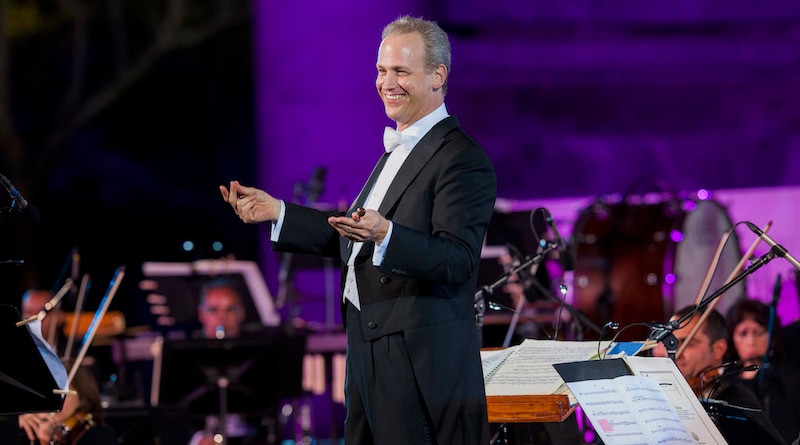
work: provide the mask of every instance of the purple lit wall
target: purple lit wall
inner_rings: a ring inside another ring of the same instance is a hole
[[[436,2],[410,1],[398,6],[369,2],[256,2],[255,36],[260,186],[288,200],[297,181],[307,181],[316,165],[329,169],[321,201],[336,206],[351,202],[378,156],[382,127],[389,124],[374,89],[374,63],[381,27],[403,12],[437,20],[452,35],[453,59],[447,102],[449,111],[458,116],[465,130],[486,148],[497,170],[500,197],[527,200],[660,190],[739,189],[800,185],[800,8],[800,3],[787,1],[765,6],[741,0],[720,3],[679,0],[664,2],[620,1],[611,9],[590,0],[573,2],[477,1],[452,0]],[[263,265],[273,290],[276,259],[263,241]],[[774,221],[784,227],[796,226],[796,220]]]

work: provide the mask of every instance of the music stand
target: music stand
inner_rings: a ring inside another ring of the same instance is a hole
[[[49,367],[39,350],[27,326],[15,326],[21,319],[20,314],[14,306],[6,305],[0,305],[0,335],[4,342],[5,359],[0,362],[0,414],[17,414],[35,412],[55,412],[61,409],[63,401],[63,395],[54,393],[59,388]]]
[[[224,260],[200,260],[191,263],[179,262],[145,262],[142,266],[142,271],[145,278],[140,283],[140,289],[148,292],[147,299],[150,304],[150,310],[156,318],[156,324],[167,328],[182,327],[194,327],[197,323],[197,310],[200,290],[205,282],[218,278],[225,278],[235,283],[245,309],[245,325],[254,323],[269,326],[278,326],[281,318],[275,309],[273,301],[257,263],[250,261]]]
[[[766,445],[782,445],[786,443],[764,413],[758,409],[730,405],[724,401],[708,399],[700,399],[701,403],[706,411],[714,420],[723,436],[731,445],[760,443]]]
[[[176,406],[187,409],[193,415],[224,415],[236,412],[243,415],[260,414],[272,411],[281,399],[294,397],[302,394],[302,369],[306,340],[304,333],[289,332],[281,328],[269,328],[259,333],[250,333],[240,338],[172,340],[164,340],[162,352],[162,363],[154,382],[158,389],[158,398],[153,404],[163,406]]]

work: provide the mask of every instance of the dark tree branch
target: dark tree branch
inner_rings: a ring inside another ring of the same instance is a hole
[[[170,0],[157,30],[152,44],[125,70],[116,76],[114,80],[83,101],[69,116],[68,120],[64,121],[54,130],[43,147],[43,152],[33,170],[33,177],[41,177],[48,171],[59,154],[65,147],[66,141],[80,128],[98,115],[140,80],[164,54],[183,48],[194,46],[232,26],[246,22],[249,17],[249,8],[232,9],[229,2],[219,2],[222,6],[217,9],[215,15],[203,23],[183,28],[186,13],[185,0]]]

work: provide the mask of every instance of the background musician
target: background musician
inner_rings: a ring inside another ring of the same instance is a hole
[[[79,366],[70,385],[71,392],[65,397],[61,411],[54,413],[42,413],[24,414],[19,416],[19,425],[23,433],[22,438],[22,444],[57,445],[115,445],[117,441],[116,435],[110,427],[104,423],[103,412],[98,385],[92,373],[86,368]],[[72,369],[72,360],[63,360],[66,369]]]
[[[727,332],[724,319],[718,311],[712,310],[694,336],[689,339],[689,334],[699,322],[702,312],[698,311],[686,324],[673,332],[680,345],[688,341],[681,352],[676,358],[676,363],[681,372],[690,384],[699,398],[704,399],[708,398],[724,401],[732,405],[751,408],[761,409],[760,403],[753,392],[739,383],[731,376],[724,376],[723,358],[728,348],[727,337]],[[696,306],[692,305],[679,310],[671,317],[670,321],[678,320],[686,314],[696,310]],[[653,355],[665,357],[667,353],[663,345],[659,344],[653,351]]]
[[[216,278],[207,282],[201,287],[198,308],[198,318],[202,326],[203,337],[209,339],[235,338],[240,336],[245,328],[245,310],[239,290],[235,282],[225,278]],[[228,444],[243,444],[252,445],[266,443],[260,438],[267,433],[262,434],[255,421],[251,421],[236,414],[227,414],[225,430],[228,436],[226,439]],[[194,433],[190,441],[190,445],[215,445],[214,436],[219,430],[219,416],[208,416],[205,420],[204,428]]]
[[[770,308],[760,301],[747,299],[738,302],[729,309],[726,319],[731,347],[726,356],[726,360],[738,360],[743,366],[754,364],[761,366],[758,371],[740,373],[737,377],[738,382],[749,388],[755,393],[763,407],[764,412],[787,443],[791,443],[800,433],[800,400],[797,396],[800,389],[800,368],[796,359],[786,352],[785,336],[779,319],[776,315],[772,321],[772,333],[769,332],[770,320]]]

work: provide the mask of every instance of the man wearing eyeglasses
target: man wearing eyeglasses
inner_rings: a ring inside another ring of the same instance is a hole
[[[239,294],[234,285],[226,280],[219,279],[209,281],[200,290],[200,303],[198,307],[198,318],[202,326],[204,337],[211,339],[219,339],[233,337],[238,337],[241,333],[243,323],[245,319],[245,311]]]
[[[198,318],[202,326],[203,337],[210,339],[236,338],[240,336],[245,318],[245,312],[240,295],[234,282],[223,278],[219,278],[208,281],[201,287],[198,308]],[[225,428],[229,435],[227,439],[231,444],[262,444],[257,438],[258,429],[250,422],[235,414],[229,414],[226,418],[226,424]],[[204,430],[195,432],[188,445],[217,445],[214,436],[219,427],[218,423],[220,419],[216,416],[207,416]]]

